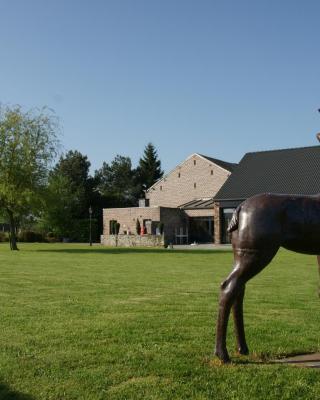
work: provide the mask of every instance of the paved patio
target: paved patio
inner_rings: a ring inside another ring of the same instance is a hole
[[[205,244],[200,244],[192,245],[194,244],[184,245],[173,245],[173,249],[180,250],[231,250],[232,248],[231,244],[218,244],[209,243]]]
[[[315,368],[320,368],[320,353],[314,353],[310,354],[304,354],[298,355],[275,361],[276,363],[289,364],[290,364],[294,366],[304,367]]]

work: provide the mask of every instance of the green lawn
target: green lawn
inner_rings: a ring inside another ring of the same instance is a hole
[[[193,251],[91,248],[80,245],[20,245],[20,252],[10,253],[7,244],[0,244],[0,399],[86,399],[269,399],[315,399],[320,397],[320,371],[269,363],[272,359],[288,354],[320,350],[320,301],[317,296],[318,278],[315,257],[280,251],[271,265],[248,284],[245,301],[245,321],[250,357],[239,357],[232,351],[235,347],[232,322],[229,328],[228,347],[234,363],[222,367],[212,356],[214,342],[219,283],[229,272],[232,261],[232,253],[228,251]]]

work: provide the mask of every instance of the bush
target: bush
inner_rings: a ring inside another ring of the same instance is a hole
[[[7,242],[9,241],[9,237],[8,233],[4,232],[0,232],[0,242]]]
[[[46,235],[46,241],[50,243],[54,243],[62,241],[60,240],[62,239],[58,238],[54,232],[48,232]]]
[[[136,234],[139,235],[141,234],[141,227],[139,219],[137,217],[136,226]]]
[[[161,222],[158,224],[158,228],[161,235],[163,234],[164,230],[164,224],[165,223]]]
[[[41,233],[29,230],[24,230],[26,231],[21,231],[18,235],[18,241],[23,242],[27,242],[31,243],[38,242],[44,242],[45,240],[44,235]]]
[[[115,225],[116,221],[115,220],[111,220],[110,223],[110,233],[112,236],[115,232]]]

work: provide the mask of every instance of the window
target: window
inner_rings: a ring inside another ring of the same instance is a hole
[[[178,174],[178,178],[180,178],[181,177],[181,173],[179,172]]]
[[[196,183],[194,183],[194,188],[196,188]]]
[[[196,165],[196,160],[194,160],[194,165]]]
[[[160,191],[162,191],[162,186],[160,186]]]
[[[211,170],[211,175],[213,175],[213,170]]]

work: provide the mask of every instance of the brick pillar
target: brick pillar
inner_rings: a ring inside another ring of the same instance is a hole
[[[221,242],[221,219],[220,204],[218,203],[214,203],[214,243],[216,244],[220,244]]]

